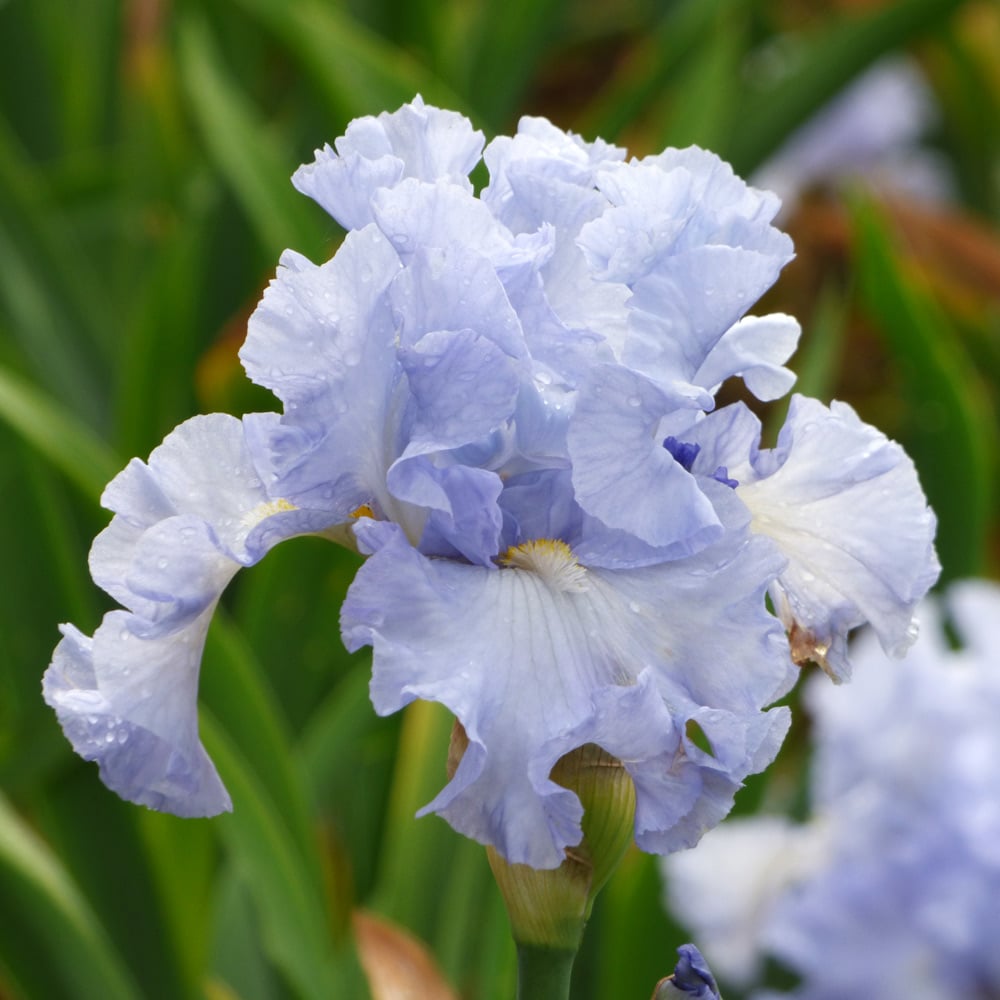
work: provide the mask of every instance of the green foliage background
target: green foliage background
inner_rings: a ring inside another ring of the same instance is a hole
[[[365,996],[350,932],[352,910],[361,906],[413,932],[465,1000],[511,998],[515,955],[483,852],[435,818],[412,817],[441,787],[451,720],[434,706],[416,705],[399,717],[376,719],[367,699],[367,659],[344,653],[336,620],[356,559],[314,539],[287,543],[231,586],[211,634],[202,675],[202,736],[235,799],[233,816],[186,822],[121,803],[71,751],[40,695],[40,678],[65,620],[91,632],[110,603],[92,584],[85,566],[89,543],[109,517],[98,505],[102,487],[132,455],[145,456],[173,426],[198,411],[273,409],[271,397],[245,382],[236,357],[248,316],[286,246],[325,260],[341,237],[333,222],[289,185],[291,171],[356,116],[394,108],[414,96],[467,113],[489,136],[514,129],[520,113],[546,114],[563,127],[627,144],[638,155],[698,141],[749,173],[822,104],[882,54],[904,49],[922,63],[942,109],[932,140],[956,179],[955,204],[934,210],[865,193],[809,199],[788,222],[800,251],[766,304],[798,315],[805,332],[796,366],[804,393],[846,399],[911,451],[940,519],[940,553],[947,577],[997,573],[997,397],[1000,377],[1000,9],[992,2],[941,0],[854,3],[735,0],[341,0],[5,0],[0,10],[0,614],[0,997],[268,1000]],[[646,998],[687,935],[664,914],[655,860],[632,852],[599,900],[577,968],[577,998]],[[803,774],[801,723],[775,766],[743,792],[738,810],[798,808]]]

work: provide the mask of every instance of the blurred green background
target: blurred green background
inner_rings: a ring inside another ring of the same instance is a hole
[[[945,578],[998,573],[997,412],[1000,372],[1000,5],[970,0],[774,0],[371,0],[0,0],[0,563],[2,567],[0,705],[0,998],[362,998],[349,927],[358,906],[414,933],[464,1000],[512,997],[515,955],[483,852],[435,818],[412,817],[441,788],[451,720],[434,706],[416,705],[400,717],[376,719],[367,699],[367,660],[343,652],[336,618],[355,560],[325,543],[304,538],[282,546],[230,588],[209,640],[202,676],[203,738],[235,799],[233,816],[186,822],[121,803],[71,751],[40,695],[40,679],[65,620],[91,633],[112,603],[89,582],[88,544],[109,518],[97,503],[104,484],[133,455],[145,456],[175,424],[200,411],[274,409],[270,396],[246,383],[236,357],[247,319],[285,246],[325,260],[342,235],[320,209],[291,189],[289,174],[356,116],[394,109],[414,96],[467,113],[488,137],[514,129],[521,113],[544,114],[562,127],[625,144],[638,155],[695,142],[714,149],[749,177],[814,113],[884,55],[903,52],[924,75],[938,112],[921,140],[949,179],[949,197],[933,201],[853,181],[807,186],[782,215],[799,253],[761,307],[796,314],[805,332],[794,364],[804,393],[844,399],[911,451],[938,516]],[[575,997],[645,999],[686,936],[663,912],[655,860],[633,852],[599,900],[577,968]],[[742,792],[737,809],[798,809],[802,798],[802,730],[796,727],[777,765]]]

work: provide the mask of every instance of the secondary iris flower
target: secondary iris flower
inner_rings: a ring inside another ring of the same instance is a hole
[[[797,975],[801,985],[785,996],[808,1000],[838,1000],[845,997],[909,998],[992,997],[1000,993],[1000,966],[995,945],[1000,935],[1000,790],[995,769],[1000,749],[1000,679],[996,659],[1000,590],[994,582],[966,581],[952,586],[945,601],[922,608],[923,634],[905,665],[887,662],[871,633],[857,642],[855,680],[844,691],[813,680],[804,693],[814,721],[815,744],[811,790],[813,816],[803,825],[772,816],[730,821],[704,839],[698,850],[666,858],[667,883],[676,913],[696,930],[717,972],[743,987],[758,981],[768,954]],[[748,995],[765,1000],[779,994],[761,989]]]
[[[293,178],[349,232],[334,258],[319,266],[288,250],[251,321],[241,356],[248,375],[282,400],[283,414],[196,418],[175,431],[146,464],[134,461],[104,496],[116,516],[91,555],[94,578],[129,610],[110,613],[91,641],[69,626],[45,680],[46,695],[78,752],[99,762],[104,780],[124,797],[187,815],[212,814],[230,804],[196,736],[197,663],[212,608],[234,572],[294,533],[317,532],[367,555],[341,611],[346,646],[373,648],[372,700],[378,713],[393,712],[416,698],[440,701],[453,712],[470,740],[457,772],[428,808],[513,861],[553,868],[581,837],[581,805],[548,775],[561,755],[592,742],[621,760],[637,787],[636,840],[646,850],[665,852],[692,844],[727,813],[743,779],[770,763],[789,725],[786,708],[766,708],[795,682],[786,629],[802,651],[829,647],[842,674],[842,633],[869,617],[883,623],[887,644],[905,647],[914,604],[936,574],[930,515],[907,457],[847,411],[799,401],[776,451],[759,453],[747,411],[712,412],[717,385],[736,375],[761,399],[787,393],[798,326],[789,316],[744,316],[792,255],[790,240],[770,224],[778,200],[744,185],[718,157],[696,148],[625,162],[623,150],[562,132],[543,119],[525,118],[516,135],[484,143],[465,118],[417,100],[394,113],[359,120]],[[807,515],[774,531],[769,513],[814,498],[825,522]],[[467,177],[482,152],[490,182],[478,196]],[[865,453],[825,467],[820,448]],[[765,608],[768,587],[781,619]],[[827,543],[845,556],[825,558]]]
[[[688,944],[678,948],[679,959],[673,974],[660,982],[653,996],[653,1000],[721,1000],[716,982],[703,957],[694,945]]]

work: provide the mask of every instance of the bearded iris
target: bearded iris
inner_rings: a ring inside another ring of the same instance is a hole
[[[787,315],[745,316],[793,254],[789,239],[771,225],[778,199],[744,185],[718,157],[696,148],[626,162],[624,150],[564,133],[542,119],[523,118],[516,135],[484,143],[465,118],[418,100],[393,113],[359,120],[293,179],[349,232],[334,257],[320,266],[289,250],[252,318],[241,357],[249,378],[275,392],[283,413],[198,417],[175,430],[145,464],[134,460],[104,494],[115,516],[91,553],[93,578],[128,609],[110,613],[91,640],[68,625],[45,680],[45,693],[78,753],[99,763],[104,781],[127,799],[190,816],[228,809],[229,800],[198,740],[195,713],[198,663],[212,609],[234,573],[292,534],[315,533],[355,547],[366,556],[340,613],[347,648],[373,647],[372,702],[382,714],[420,698],[444,703],[462,725],[469,743],[451,780],[426,808],[516,863],[551,869],[581,837],[581,802],[549,776],[561,756],[592,742],[622,762],[636,788],[636,842],[657,853],[689,846],[728,812],[742,780],[770,763],[788,727],[787,709],[769,708],[797,676],[788,643],[846,676],[845,633],[870,619],[896,652],[910,639],[913,606],[936,576],[932,518],[906,455],[846,409],[796,399],[778,447],[761,451],[754,419],[742,406],[713,411],[716,388],[732,376],[765,401],[787,393],[798,325]],[[478,195],[467,177],[481,153],[491,176]],[[780,523],[773,514],[784,505],[802,516]],[[839,447],[851,461],[823,463]]]

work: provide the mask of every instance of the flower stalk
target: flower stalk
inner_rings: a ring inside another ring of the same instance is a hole
[[[577,794],[584,809],[581,843],[566,849],[564,861],[557,868],[543,869],[508,862],[496,848],[487,847],[490,864],[507,909],[518,954],[518,1000],[558,1000],[569,997],[572,968],[594,900],[632,843],[635,806],[635,788],[622,763],[595,744],[588,743],[563,756],[551,771],[550,779]],[[449,752],[449,771],[453,774],[469,742],[463,728],[456,723]]]

